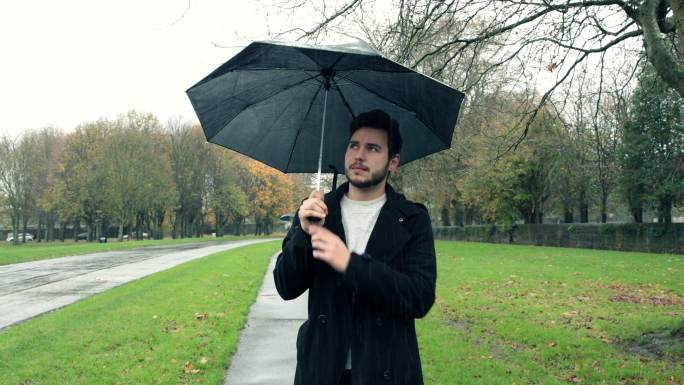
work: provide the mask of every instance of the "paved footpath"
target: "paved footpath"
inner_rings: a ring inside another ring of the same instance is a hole
[[[223,385],[289,385],[293,383],[296,364],[296,350],[295,345],[297,332],[299,327],[307,317],[307,292],[294,300],[285,301],[280,298],[275,288],[272,272],[275,264],[277,254],[272,257],[271,263],[267,271],[256,301],[252,306],[245,327],[241,333],[238,347],[224,378]]]
[[[183,263],[215,253],[242,246],[269,241],[274,239],[256,239],[254,240],[167,245],[128,250],[115,251],[37,261],[0,266],[0,329],[65,306],[92,295],[140,278],[162,271]]]

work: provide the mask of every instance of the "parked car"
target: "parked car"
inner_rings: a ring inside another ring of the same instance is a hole
[[[150,235],[146,232],[143,232],[141,235],[141,239],[146,240],[150,239],[149,236]],[[128,234],[124,234],[123,236],[123,240],[128,240],[129,238]],[[132,239],[136,239],[136,235],[134,232],[132,235]]]
[[[88,233],[86,232],[81,233],[77,234],[77,240],[88,240]]]
[[[25,233],[24,236],[26,242],[29,242],[34,240],[33,235],[29,233]],[[14,241],[14,237],[13,233],[8,233],[6,241],[8,242],[12,242]],[[20,242],[22,237],[19,233],[19,240]]]

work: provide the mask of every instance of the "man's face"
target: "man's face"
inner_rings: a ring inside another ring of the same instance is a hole
[[[345,174],[351,185],[360,188],[367,188],[372,187],[384,182],[389,171],[394,172],[398,166],[399,160],[398,154],[389,160],[388,136],[386,131],[367,127],[361,127],[352,135],[345,153]]]

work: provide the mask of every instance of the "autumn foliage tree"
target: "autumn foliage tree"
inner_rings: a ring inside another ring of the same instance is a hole
[[[251,179],[251,185],[249,197],[256,225],[255,234],[270,233],[277,218],[284,214],[295,210],[294,184],[292,180],[282,173],[263,164],[252,160],[246,159],[247,168]]]

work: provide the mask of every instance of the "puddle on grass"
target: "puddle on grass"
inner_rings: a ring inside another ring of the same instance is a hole
[[[684,344],[684,322],[675,330],[667,330],[648,333],[644,333],[641,337],[629,341],[625,341],[626,348],[629,352],[646,358],[658,360],[667,359],[684,362],[684,356],[668,354],[666,354],[666,350],[674,346]]]
[[[464,318],[450,318],[445,322],[451,327],[459,329],[467,332],[468,331],[474,326],[474,322],[472,319]]]

